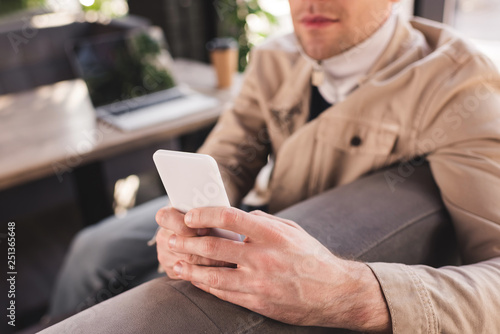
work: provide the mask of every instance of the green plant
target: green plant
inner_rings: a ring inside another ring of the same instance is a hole
[[[92,1],[88,1],[88,3],[82,4],[82,9],[85,11],[100,11],[104,2],[107,2],[104,0],[96,0]]]
[[[267,20],[270,26],[275,25],[278,23],[276,18],[270,13],[262,9],[257,0],[216,0],[214,3],[216,7],[218,18],[218,36],[223,37],[233,37],[238,41],[239,47],[239,60],[238,67],[239,71],[243,71],[247,64],[247,56],[254,44],[249,40],[249,34],[247,22],[247,17],[252,14],[257,15],[266,20]],[[268,33],[258,33],[263,37],[267,37]]]
[[[127,14],[128,10],[127,0],[80,0],[81,5],[83,12],[92,12],[100,14],[104,17],[109,18],[121,17]]]

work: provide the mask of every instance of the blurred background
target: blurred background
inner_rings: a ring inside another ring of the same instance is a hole
[[[252,46],[257,45],[270,36],[289,32],[293,29],[287,0],[215,0],[209,1],[189,0],[24,0],[1,0],[0,5],[0,22],[4,32],[8,29],[14,29],[16,24],[28,21],[34,29],[65,25],[72,22],[82,22],[107,24],[113,20],[126,20],[131,15],[147,19],[149,24],[157,25],[163,28],[173,56],[208,61],[208,56],[205,47],[206,42],[215,37],[231,36],[238,41],[240,48],[239,70],[243,71],[247,62],[248,52]],[[492,48],[499,41],[500,21],[496,19],[500,12],[500,0],[450,0],[426,1],[402,0],[399,5],[407,16],[415,14],[450,24],[466,36],[480,43],[488,41]]]
[[[17,149],[0,144],[0,172],[9,164],[13,164],[24,144],[34,145],[28,139],[37,132],[36,127],[23,127],[23,113],[34,106],[22,101],[36,90],[38,95],[49,94],[45,87],[66,81],[73,82],[77,77],[67,57],[65,46],[67,41],[84,37],[123,32],[132,29],[154,25],[162,28],[170,53],[185,72],[195,64],[206,72],[210,59],[206,47],[207,42],[216,37],[232,37],[237,41],[239,50],[237,66],[240,72],[245,70],[250,49],[272,36],[293,31],[288,0],[0,0],[0,127],[15,116],[19,125],[0,130],[1,143],[16,143]],[[170,148],[194,151],[199,147],[214,124],[214,118],[193,129],[173,131],[169,136],[148,133],[147,141],[138,135],[127,142],[128,150],[107,151],[106,155],[80,163],[61,174],[30,171],[33,176],[17,175],[21,181],[5,180],[0,187],[0,242],[1,254],[6,254],[6,227],[8,221],[16,221],[17,281],[17,329],[30,333],[41,320],[46,310],[55,278],[71,239],[83,227],[94,223],[110,214],[125,216],[129,209],[165,193],[152,163],[151,155],[158,148]],[[447,23],[467,37],[500,65],[500,0],[404,0],[398,5],[404,16],[415,15]],[[1,309],[6,310],[5,287],[0,285]],[[8,333],[14,330],[1,320],[0,333]],[[81,136],[77,127],[70,127],[67,136]],[[63,99],[66,94],[64,90],[51,99]],[[39,155],[43,156],[45,147],[41,141]],[[23,107],[14,111],[11,106],[15,103]],[[5,271],[2,266],[1,281],[5,282]],[[81,199],[90,197],[95,201],[90,203]],[[93,118],[90,122],[91,129],[96,124]],[[110,140],[120,140],[120,133]],[[216,95],[221,93],[213,89],[209,91]],[[192,70],[191,77],[198,73]],[[67,149],[63,144],[59,150]]]

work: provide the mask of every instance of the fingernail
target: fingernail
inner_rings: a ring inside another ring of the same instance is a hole
[[[175,248],[177,236],[175,234],[171,236],[168,243],[169,243],[170,248]]]
[[[179,263],[178,263],[174,265],[173,269],[176,274],[180,276],[182,272],[182,265]]]
[[[192,220],[192,214],[193,213],[190,212],[186,213],[185,218],[184,217],[185,224],[189,226],[191,224]]]
[[[197,229],[197,235],[202,236],[204,236],[208,234],[209,230],[206,228],[199,228],[201,229]]]

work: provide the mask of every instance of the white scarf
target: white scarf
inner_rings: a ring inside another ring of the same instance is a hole
[[[358,85],[361,79],[365,77],[371,68],[379,58],[388,45],[394,34],[397,24],[398,16],[394,11],[383,25],[367,39],[359,44],[338,55],[322,61],[315,60],[306,55],[299,43],[297,41],[297,46],[303,56],[313,64],[313,84],[318,86],[319,91],[325,100],[332,104],[342,102]]]

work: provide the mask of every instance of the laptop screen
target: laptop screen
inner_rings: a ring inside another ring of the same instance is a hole
[[[176,86],[171,70],[171,57],[167,51],[163,35],[160,29],[156,27],[129,31],[124,34],[112,34],[81,40],[73,46],[73,55],[77,68],[87,85],[92,102],[95,107],[107,105],[126,100],[138,100],[146,95],[171,88]]]

